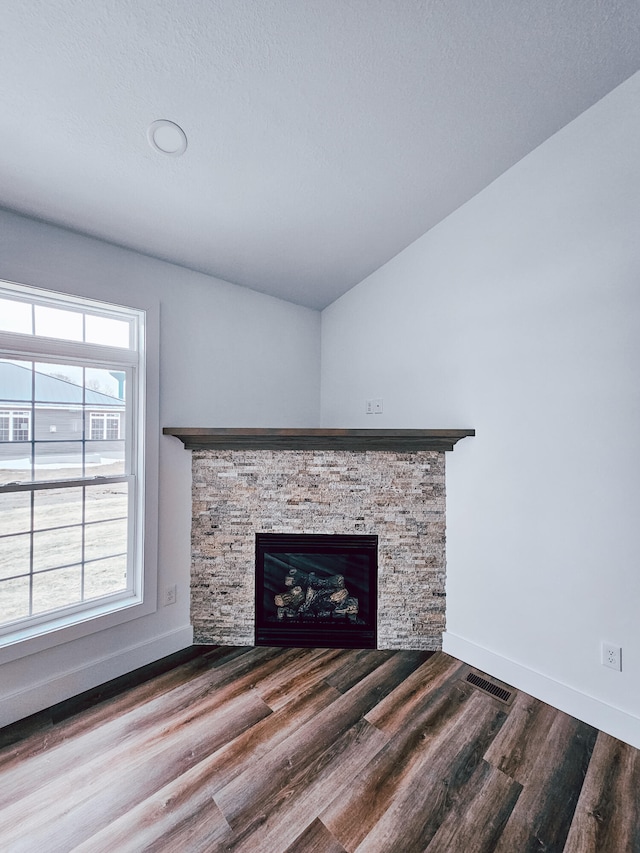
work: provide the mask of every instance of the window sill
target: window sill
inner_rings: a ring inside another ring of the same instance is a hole
[[[49,648],[79,639],[153,613],[157,609],[155,594],[148,601],[144,601],[138,596],[130,596],[115,602],[100,601],[95,607],[71,614],[67,614],[36,625],[18,627],[15,631],[0,637],[0,665],[37,653]]]

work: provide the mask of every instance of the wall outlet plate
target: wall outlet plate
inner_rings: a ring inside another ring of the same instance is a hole
[[[164,602],[165,606],[171,605],[176,603],[177,597],[177,584],[170,584],[165,587]]]
[[[602,665],[617,671],[622,671],[622,651],[621,647],[606,642],[602,642]]]

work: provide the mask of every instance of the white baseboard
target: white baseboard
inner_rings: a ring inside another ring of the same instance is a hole
[[[27,689],[3,697],[0,701],[0,728],[106,682],[188,647],[193,644],[193,629],[189,625],[118,652],[90,662],[86,666],[78,667],[32,685]]]
[[[640,749],[640,719],[630,714],[574,689],[555,680],[449,632],[443,634],[443,651],[516,688],[521,690],[550,705],[635,747]]]

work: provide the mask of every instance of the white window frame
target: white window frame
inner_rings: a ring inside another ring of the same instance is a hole
[[[11,629],[0,632],[0,664],[100,631],[153,612],[157,609],[157,556],[156,549],[157,499],[152,500],[150,509],[145,500],[146,484],[157,485],[157,463],[145,472],[145,446],[153,432],[148,423],[145,388],[147,369],[147,311],[59,293],[10,282],[0,281],[0,296],[14,300],[47,304],[54,307],[117,318],[130,317],[137,337],[135,350],[41,337],[13,332],[0,332],[0,358],[31,358],[35,360],[84,364],[89,353],[94,360],[91,366],[101,365],[112,369],[125,370],[129,373],[128,404],[132,420],[124,425],[131,454],[127,476],[132,476],[130,491],[130,513],[135,514],[129,551],[131,558],[129,587],[126,592],[88,601],[81,605],[14,623]],[[19,484],[12,488],[16,491],[33,488],[33,484]],[[152,437],[151,446],[156,450],[157,444]],[[157,317],[154,317],[155,331],[157,338]],[[148,537],[150,547],[145,550],[145,542]],[[6,492],[7,486],[0,486]]]
[[[0,432],[0,441],[4,442],[6,441],[10,442],[27,441],[31,441],[31,412],[27,410],[0,410],[0,419],[8,418],[8,438],[3,438]],[[27,438],[16,438],[17,427],[16,422],[19,419],[27,419]]]
[[[91,441],[112,441],[121,439],[121,423],[120,412],[99,412],[91,411],[90,416],[89,437]],[[108,437],[107,434],[109,427],[108,420],[117,421],[118,427],[117,432],[119,434],[115,437]],[[99,438],[94,435],[94,424],[101,423],[101,434]]]

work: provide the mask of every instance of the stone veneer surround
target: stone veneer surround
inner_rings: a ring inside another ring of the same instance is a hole
[[[193,451],[191,611],[195,642],[228,645],[254,645],[255,634],[255,536],[256,532],[363,534],[378,534],[378,648],[440,650],[445,621],[445,455],[444,451],[330,450],[215,449]]]

